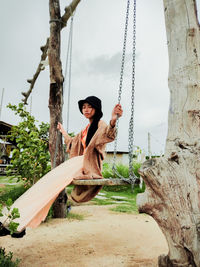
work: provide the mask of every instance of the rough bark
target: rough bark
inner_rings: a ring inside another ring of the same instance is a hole
[[[62,67],[60,57],[60,38],[61,24],[60,7],[59,0],[49,0],[50,20],[50,30],[49,47],[48,54],[50,73],[50,91],[49,102],[50,118],[50,122],[49,149],[51,157],[51,163],[53,167],[57,166],[64,161],[64,156],[63,152],[62,139],[60,135],[58,136],[57,126],[58,122],[62,122],[62,104],[63,86],[63,82]],[[66,201],[67,199],[66,194],[63,190],[55,202],[53,206],[53,216],[57,218],[64,218],[66,215]],[[55,153],[57,153],[56,158],[55,166],[53,166]],[[56,152],[56,142],[58,146]],[[59,138],[59,140],[56,139]]]
[[[151,215],[157,222],[165,236],[169,247],[169,252],[167,256],[161,255],[159,258],[159,266],[166,267],[185,266],[200,266],[200,162],[200,67],[199,63],[200,47],[200,39],[199,26],[197,18],[196,5],[195,0],[189,0],[185,1],[181,0],[164,0],[164,9],[167,35],[169,59],[169,75],[170,105],[168,117],[168,133],[166,143],[166,148],[164,157],[147,161],[139,171],[146,184],[146,189],[145,193],[138,195],[137,201],[140,212],[144,212]]]

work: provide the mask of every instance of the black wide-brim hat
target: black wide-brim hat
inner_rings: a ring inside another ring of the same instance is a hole
[[[82,100],[79,100],[78,103],[79,109],[82,114],[82,108],[84,103],[87,103],[91,105],[98,113],[101,118],[103,116],[102,109],[101,101],[98,97],[92,96],[90,96]]]

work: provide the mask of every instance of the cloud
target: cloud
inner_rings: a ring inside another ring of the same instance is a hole
[[[97,57],[93,59],[88,60],[87,65],[87,70],[90,74],[99,75],[118,75],[119,71],[120,62],[121,58],[121,54],[119,53],[117,53],[112,56],[106,55],[102,55]]]
[[[122,56],[122,52],[118,52],[112,55],[108,54],[104,54],[99,56],[87,59],[81,58],[76,57],[76,61],[75,65],[73,65],[74,69],[74,73],[81,73],[85,72],[91,75],[115,76],[120,76],[120,72]],[[126,56],[124,69],[125,70],[128,66],[129,68],[132,61],[132,56],[129,52]],[[124,71],[124,75],[126,75],[126,72]],[[80,67],[84,65],[84,68]]]

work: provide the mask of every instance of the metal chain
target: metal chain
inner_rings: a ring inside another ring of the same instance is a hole
[[[73,32],[73,15],[71,18],[71,30],[70,34],[71,32],[70,36],[71,34],[70,43],[70,51],[69,66],[69,75],[68,90],[68,95],[67,100],[68,98],[67,107],[67,126],[66,128],[68,132],[69,128],[69,117],[70,105],[70,101],[71,85],[71,77],[72,61],[72,48]]]
[[[118,95],[118,102],[120,105],[121,100],[122,90],[123,81],[124,67],[125,60],[126,44],[127,38],[128,24],[129,14],[130,0],[128,0],[127,3],[126,15],[125,26],[124,35],[123,48],[121,64],[120,79]],[[116,126],[116,137],[114,143],[114,151],[113,162],[113,166],[112,168],[115,175],[117,172],[116,167],[116,163],[117,145],[118,132],[119,124],[119,119],[117,119]],[[121,178],[123,178],[124,177],[119,177]],[[117,175],[119,176],[119,174]]]
[[[133,40],[132,47],[132,82],[131,101],[131,115],[129,123],[129,165],[129,176],[133,179],[133,183],[135,183],[135,181],[137,178],[134,173],[133,166],[133,153],[134,135],[134,107],[135,89],[135,69],[136,51],[136,0],[134,0],[133,15]]]
[[[132,81],[131,102],[131,115],[129,123],[129,134],[128,139],[129,161],[129,178],[130,176],[129,183],[131,183],[133,187],[137,178],[134,173],[132,159],[133,161],[133,153],[134,131],[134,108],[135,86],[135,68],[136,46],[136,0],[134,0],[133,15],[133,35],[132,62]],[[123,80],[124,64],[125,60],[126,44],[127,35],[128,27],[128,20],[130,1],[128,0],[127,3],[127,7],[126,20],[125,27],[124,40],[123,49],[122,60],[120,76],[120,81],[118,98],[118,102],[119,104],[121,100],[122,88]],[[128,179],[126,179],[117,173],[116,166],[117,141],[117,135],[114,144],[114,151],[113,166],[113,170],[114,174],[117,174],[121,179],[126,180]],[[118,119],[116,125],[117,132],[116,135],[118,132]]]
[[[66,128],[68,132],[69,124],[69,108],[70,102],[71,84],[71,75],[72,57],[72,49],[73,31],[73,19],[74,15],[72,13],[71,19],[69,35],[68,41],[67,54],[65,70],[64,79],[64,84],[63,89],[64,87],[63,94],[65,93],[66,82],[68,69],[69,69],[68,87],[67,93],[68,91],[67,100],[67,115],[66,124],[67,124]]]

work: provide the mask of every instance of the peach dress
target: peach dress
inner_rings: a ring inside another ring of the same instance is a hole
[[[16,200],[13,204],[11,208],[19,208],[20,218],[14,219],[14,222],[20,223],[16,231],[20,232],[27,227],[35,228],[45,219],[51,206],[59,194],[65,187],[71,183],[73,179],[81,169],[83,164],[83,156],[78,156],[70,159],[61,164],[49,172],[44,176],[35,184]],[[3,211],[4,216],[0,217],[0,221],[6,228],[9,223],[8,215],[8,211],[5,207]]]

